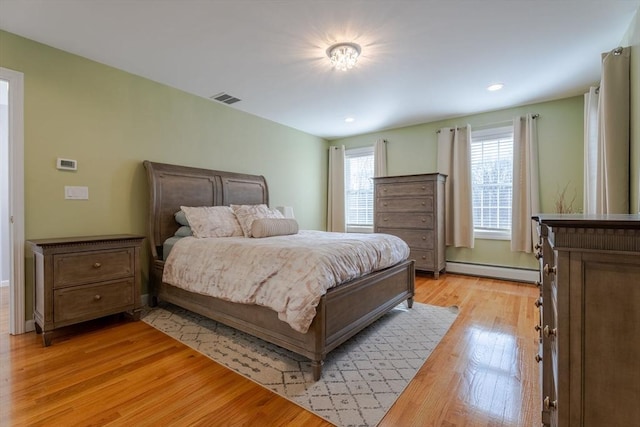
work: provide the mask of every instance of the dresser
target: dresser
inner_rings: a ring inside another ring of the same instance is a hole
[[[140,268],[140,250],[144,237],[135,235],[109,235],[101,236],[44,239],[27,241],[34,258],[34,274],[35,288],[34,317],[37,332],[42,334],[44,347],[51,345],[52,330],[65,326],[117,313],[126,312],[135,319],[139,319],[141,307],[140,290],[141,285]]]
[[[640,418],[640,215],[585,216],[581,215],[540,215],[534,217],[538,224],[540,240],[536,246],[536,257],[540,259],[541,295],[536,304],[540,310],[540,323],[534,326],[540,335],[540,348],[536,360],[540,363],[542,423],[549,426],[635,426]]]
[[[432,272],[437,279],[441,271],[445,270],[445,219],[444,215],[445,201],[445,175],[437,173],[374,178],[374,192],[375,196],[374,211],[374,231],[378,233],[385,233],[395,235],[404,240],[410,247],[410,258],[414,259],[416,270]]]

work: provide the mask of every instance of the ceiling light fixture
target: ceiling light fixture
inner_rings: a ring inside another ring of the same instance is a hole
[[[350,116],[348,117],[347,117],[343,120],[347,123],[351,123],[355,121],[355,118]]]
[[[496,84],[492,84],[487,87],[487,90],[492,91],[496,91],[500,90],[505,86],[501,83],[494,83]]]
[[[358,58],[361,53],[361,47],[354,43],[338,43],[329,47],[326,52],[328,57],[330,58],[331,64],[336,69],[343,71],[353,68],[356,64]]]

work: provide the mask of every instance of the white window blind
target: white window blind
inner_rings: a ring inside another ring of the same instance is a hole
[[[509,238],[511,227],[512,183],[513,178],[513,126],[472,131],[471,153],[474,229],[477,237],[494,238]]]
[[[345,151],[345,198],[347,231],[353,231],[360,227],[373,227],[373,182],[372,178],[374,175],[374,147],[365,147],[363,148],[350,149]]]

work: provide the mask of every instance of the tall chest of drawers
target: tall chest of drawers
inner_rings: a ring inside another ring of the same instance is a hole
[[[444,223],[445,191],[444,187],[446,176],[438,173],[385,177],[374,178],[375,197],[374,208],[374,231],[395,235],[403,239],[409,246],[411,251],[410,258],[414,259],[416,270],[433,272],[435,278],[439,278],[439,273],[445,269],[445,230]]]
[[[61,327],[121,312],[127,312],[137,319],[141,310],[140,289],[141,282],[140,271],[140,249],[144,237],[133,235],[110,235],[106,236],[77,237],[33,240],[27,242],[34,256],[34,270],[35,292],[34,316],[37,332],[42,333],[44,346],[50,346],[52,331]]]
[[[540,308],[540,324],[535,326],[540,334],[540,353],[535,357],[541,364],[541,391],[542,421],[545,426],[620,426],[635,425],[640,417],[640,215],[583,216],[579,215],[541,215],[533,218],[538,222],[540,241],[536,247],[541,269],[541,299],[536,303]]]

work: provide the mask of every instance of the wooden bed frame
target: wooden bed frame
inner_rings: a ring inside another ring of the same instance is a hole
[[[149,234],[152,256],[150,270],[150,304],[155,305],[159,299],[169,302],[292,351],[310,359],[315,381],[321,377],[323,361],[328,353],[406,299],[409,307],[413,304],[415,274],[413,260],[409,260],[330,289],[322,298],[317,308],[317,313],[307,333],[303,334],[294,330],[285,322],[279,320],[275,311],[261,306],[234,303],[187,291],[162,282],[164,262],[162,254],[163,242],[174,234],[179,226],[174,219],[174,214],[183,206],[211,206],[237,204],[268,204],[268,186],[263,176],[218,171],[143,161],[147,172],[150,193]]]

